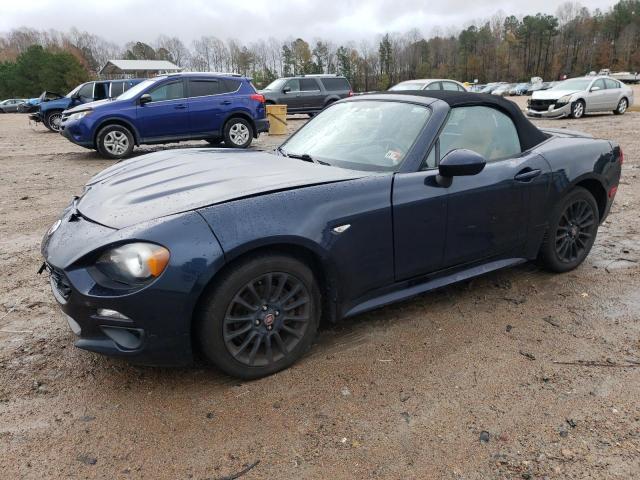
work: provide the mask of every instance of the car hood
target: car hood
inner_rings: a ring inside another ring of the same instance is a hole
[[[263,152],[222,149],[179,149],[157,152],[121,162],[106,169],[90,180],[76,206],[80,214],[96,223],[115,228],[122,228],[153,219],[245,197],[266,194],[271,192],[360,178],[373,173],[345,169],[317,164]]]
[[[532,99],[537,100],[553,100],[558,99],[566,95],[571,95],[578,92],[580,90],[541,90],[539,91],[535,91],[532,95]]]
[[[78,111],[81,111],[89,109],[94,109],[103,105],[109,104],[113,104],[115,100],[109,99],[102,99],[104,100],[99,100],[78,105],[65,111],[69,113],[74,113]]]

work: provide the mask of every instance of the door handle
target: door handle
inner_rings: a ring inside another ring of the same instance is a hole
[[[226,101],[222,101],[221,104],[224,105],[230,105],[232,102],[229,100],[224,100]]]
[[[514,176],[514,180],[521,182],[528,182],[532,180],[541,174],[541,169],[531,169],[527,167]]]
[[[186,105],[182,104],[175,105],[174,109],[185,109],[187,108]]]

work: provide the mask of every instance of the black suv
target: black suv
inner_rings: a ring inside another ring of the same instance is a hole
[[[304,113],[312,115],[320,111],[333,102],[352,95],[352,90],[349,82],[345,77],[333,75],[323,75],[306,75],[282,78],[275,80],[260,92],[264,95],[267,104],[286,104],[288,113]]]

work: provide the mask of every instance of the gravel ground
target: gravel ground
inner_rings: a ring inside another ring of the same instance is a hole
[[[38,243],[63,207],[93,174],[112,164],[40,127],[30,127],[24,115],[0,115],[0,469],[3,478],[187,478],[206,479],[225,478],[259,462],[241,478],[356,478],[487,479],[516,478],[583,479],[631,479],[640,472],[640,190],[640,112],[622,116],[598,115],[579,120],[539,121],[540,125],[581,130],[620,142],[625,152],[622,183],[612,213],[600,230],[593,252],[582,267],[565,275],[550,275],[532,264],[501,271],[366,314],[323,330],[309,355],[291,369],[258,381],[242,383],[203,366],[184,369],[141,368],[73,348],[73,337],[55,303],[46,278],[35,274],[41,262]],[[278,138],[262,136],[254,148],[268,148],[280,142]],[[298,128],[304,119],[290,121],[290,129]],[[138,149],[144,153],[164,147]]]

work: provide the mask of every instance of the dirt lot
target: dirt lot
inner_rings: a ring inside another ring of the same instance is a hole
[[[347,478],[485,479],[526,478],[574,479],[593,478],[631,479],[640,473],[640,198],[640,112],[622,116],[604,115],[577,120],[541,121],[542,125],[578,129],[619,141],[626,152],[622,183],[611,216],[601,228],[594,250],[581,268],[566,275],[551,275],[530,264],[496,273],[370,313],[323,330],[309,355],[291,369],[257,382],[238,382],[202,366],[180,370],[136,367],[73,348],[73,337],[55,303],[46,278],[38,275],[40,238],[72,197],[94,173],[112,164],[42,128],[30,128],[24,115],[0,115],[0,470],[3,478],[180,478],[211,479],[229,476],[259,461],[242,479]],[[277,144],[279,139],[262,137],[256,148]],[[297,128],[303,120],[293,120],[290,128]]]

